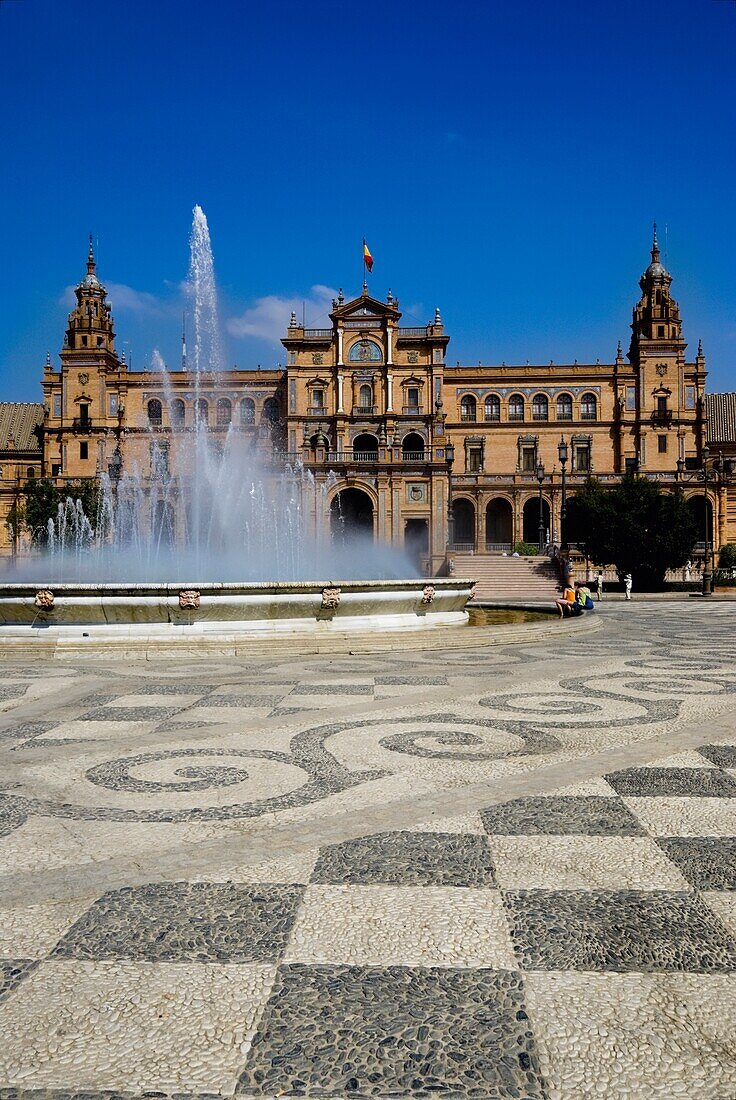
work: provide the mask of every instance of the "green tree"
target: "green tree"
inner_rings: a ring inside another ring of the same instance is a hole
[[[48,539],[48,521],[57,517],[59,504],[68,499],[80,502],[85,515],[95,527],[99,508],[100,490],[98,481],[92,478],[82,479],[69,485],[63,490],[59,490],[52,480],[45,478],[27,480],[23,492],[24,501],[16,511],[16,518],[29,533],[34,544],[38,546],[44,546]]]
[[[732,543],[728,543],[721,548],[719,556],[719,568],[728,570],[736,568],[736,544]]]
[[[598,564],[613,564],[621,574],[631,573],[638,587],[645,590],[662,588],[666,570],[682,567],[691,555],[697,536],[694,520],[681,491],[663,493],[658,484],[643,477],[626,476],[615,487],[608,489],[592,478],[571,498],[569,508],[568,540],[584,543],[588,557]]]

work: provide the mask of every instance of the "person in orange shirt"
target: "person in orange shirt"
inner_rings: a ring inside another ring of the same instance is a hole
[[[571,616],[582,613],[582,608],[580,608],[576,601],[576,593],[574,588],[568,583],[563,589],[563,593],[560,599],[555,600],[555,605],[559,613],[560,617],[567,616]]]

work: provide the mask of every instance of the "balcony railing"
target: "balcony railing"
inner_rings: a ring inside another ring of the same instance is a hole
[[[417,451],[410,451],[402,451],[402,460],[409,462],[422,462],[426,460],[427,452],[423,450]]]
[[[510,552],[512,548],[512,543],[498,542],[489,542],[487,541],[485,545],[486,547],[486,551],[490,553],[497,553]]]
[[[427,326],[423,327],[399,327],[398,334],[399,339],[407,337],[413,338],[418,337],[427,337]]]
[[[402,407],[402,415],[423,415],[423,407],[419,405],[410,405]]]
[[[461,542],[453,540],[450,545],[450,549],[461,552],[472,552],[475,548],[474,542]]]
[[[468,410],[462,410],[460,416],[461,422],[477,422],[477,417],[476,412],[466,411]]]
[[[81,418],[73,418],[72,425],[73,429],[82,430],[89,430],[93,424],[93,420],[88,417],[83,417]]]
[[[379,456],[377,451],[361,451],[349,450],[347,451],[339,451],[331,453],[328,457],[328,461],[331,460],[343,463],[349,463],[353,462],[360,463],[373,463],[378,461]]]
[[[357,405],[353,407],[353,415],[360,417],[371,417],[377,415],[377,406],[373,405]]]
[[[323,405],[318,406],[309,406],[306,413],[310,416],[324,416],[328,415],[326,407]]]
[[[324,339],[332,337],[334,331],[330,328],[308,328],[303,330],[304,338],[320,339]]]
[[[651,420],[652,424],[666,425],[669,426],[672,421],[672,410],[654,410],[651,415]]]

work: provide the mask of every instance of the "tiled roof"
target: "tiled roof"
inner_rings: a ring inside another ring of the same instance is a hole
[[[38,434],[34,431],[44,420],[44,405],[37,403],[8,403],[0,402],[0,451],[41,451],[41,442]]]
[[[706,394],[707,438],[709,443],[714,442],[736,442],[736,392]]]

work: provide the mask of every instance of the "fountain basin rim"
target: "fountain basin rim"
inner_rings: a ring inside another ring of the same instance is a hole
[[[453,578],[424,578],[397,580],[342,580],[338,578],[321,580],[299,581],[266,581],[248,582],[184,580],[173,582],[89,582],[41,580],[0,583],[0,597],[34,597],[39,590],[47,589],[59,596],[132,594],[177,595],[180,591],[195,590],[203,594],[253,593],[254,595],[274,593],[281,594],[314,594],[328,588],[338,588],[342,592],[383,592],[390,590],[400,592],[420,592],[429,584],[439,592],[470,588],[476,583],[473,579]]]

